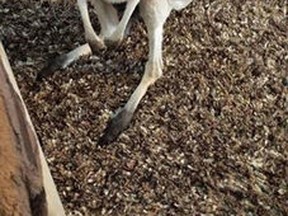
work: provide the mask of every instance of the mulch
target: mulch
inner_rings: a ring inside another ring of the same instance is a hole
[[[142,101],[129,128],[111,145],[104,147],[97,146],[97,142],[111,114],[126,102],[141,79],[148,53],[146,28],[141,20],[135,22],[129,35],[118,48],[108,50],[97,55],[83,58],[64,70],[60,70],[42,82],[35,85],[34,80],[37,72],[44,66],[45,62],[59,54],[67,52],[84,43],[84,34],[79,12],[76,6],[68,4],[28,3],[12,0],[0,5],[0,38],[3,42],[22,93],[48,161],[62,200],[68,215],[196,215],[204,214],[227,215],[288,215],[288,209],[288,54],[288,30],[287,1],[235,0],[204,0],[194,1],[184,10],[172,13],[165,25],[165,32],[163,53],[165,65],[163,77],[152,86]],[[99,31],[98,19],[90,10],[95,29]]]

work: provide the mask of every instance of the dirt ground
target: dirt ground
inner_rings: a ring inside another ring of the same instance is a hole
[[[22,93],[42,144],[54,178],[68,214],[83,215],[232,215],[288,215],[288,34],[287,1],[237,0],[196,0],[184,10],[172,13],[165,26],[164,48],[163,52],[165,65],[163,77],[152,86],[143,100],[129,128],[112,144],[106,147],[97,146],[97,142],[110,116],[117,108],[125,103],[139,82],[147,59],[147,32],[141,20],[134,23],[130,34],[119,48],[79,60],[68,68],[57,72],[35,88],[34,77],[47,60],[58,54],[67,52],[84,43],[83,29],[78,9],[73,4],[27,4],[12,0],[0,6],[0,38],[5,46]],[[90,12],[97,32],[99,28],[96,15]]]

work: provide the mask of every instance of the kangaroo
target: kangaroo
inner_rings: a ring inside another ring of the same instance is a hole
[[[90,0],[94,7],[96,11],[101,27],[101,31],[99,37],[95,32],[92,26],[89,16],[88,11],[87,0],[79,0],[77,1],[84,27],[86,40],[94,52],[97,52],[98,50],[105,49],[106,45],[118,44],[122,41],[124,36],[127,25],[137,5],[139,4],[140,0]],[[117,11],[112,4],[118,4],[126,2],[126,8],[122,18],[119,22]]]
[[[147,27],[149,43],[149,53],[148,60],[145,66],[145,71],[140,83],[130,97],[125,106],[119,109],[109,121],[103,135],[99,140],[99,144],[104,145],[111,143],[127,128],[140,101],[145,94],[149,86],[162,76],[163,63],[162,54],[163,26],[170,13],[173,9],[180,10],[186,7],[193,0],[90,0],[95,9],[101,26],[101,30],[99,35],[96,34],[93,28],[89,17],[87,0],[77,0],[78,5],[83,23],[85,32],[85,38],[88,43],[79,47],[67,54],[59,57],[51,63],[37,76],[39,78],[53,70],[66,67],[72,62],[80,56],[90,54],[92,49],[94,53],[108,46],[121,43],[124,37],[128,23],[136,7],[139,6],[140,13]],[[116,9],[113,4],[126,3],[126,7],[123,16],[119,22],[119,20]]]

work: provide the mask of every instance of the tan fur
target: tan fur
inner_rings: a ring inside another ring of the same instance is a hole
[[[31,215],[28,199],[29,201],[28,195],[23,184],[22,179],[18,179],[21,172],[21,161],[19,161],[20,156],[13,143],[15,139],[10,135],[13,134],[7,114],[7,113],[3,99],[0,94],[0,144],[1,142],[0,149],[0,204],[0,215],[13,215],[17,216],[24,215]]]

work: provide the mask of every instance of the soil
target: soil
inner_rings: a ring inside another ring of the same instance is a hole
[[[102,133],[111,114],[126,102],[141,79],[148,53],[146,29],[141,19],[133,24],[130,33],[119,47],[80,60],[64,70],[60,70],[42,82],[35,85],[34,80],[37,72],[44,66],[45,62],[59,54],[68,52],[85,42],[83,28],[77,6],[69,3],[53,4],[35,2],[29,3],[13,0],[0,4],[0,38],[5,46],[14,72],[43,148],[67,213],[71,215],[193,215],[209,214],[218,215],[288,215],[288,30],[287,1],[235,0],[196,0],[181,12],[172,12],[165,26],[163,53],[165,65],[163,77],[152,86],[142,101],[129,128],[113,143],[105,147],[98,146],[97,142]],[[99,26],[96,15],[90,10],[95,29],[99,33]]]

